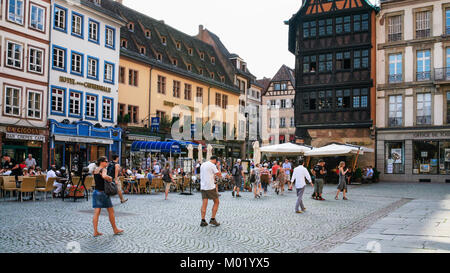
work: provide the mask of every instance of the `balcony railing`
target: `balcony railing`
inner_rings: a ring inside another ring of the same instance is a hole
[[[447,68],[435,68],[434,73],[434,80],[437,81],[450,81],[450,67],[445,67]]]
[[[425,71],[427,72],[417,72],[416,77],[418,82],[419,81],[426,81],[431,80],[431,72],[429,71]]]
[[[392,127],[398,127],[402,126],[403,123],[402,118],[389,118],[389,126]]]
[[[398,83],[402,82],[403,79],[402,74],[392,74],[390,75],[389,76],[389,83]]]

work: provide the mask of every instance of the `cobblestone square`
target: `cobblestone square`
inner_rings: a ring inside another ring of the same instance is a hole
[[[324,189],[326,201],[316,201],[311,199],[312,188],[308,186],[304,196],[307,212],[299,215],[294,213],[295,193],[289,191],[283,196],[277,196],[271,188],[267,197],[255,200],[252,193],[242,193],[242,198],[233,198],[230,192],[222,193],[217,220],[222,223],[220,227],[200,227],[200,194],[196,192],[193,196],[185,196],[173,193],[169,195],[169,200],[165,202],[163,193],[148,195],[128,195],[129,201],[121,206],[117,197],[113,198],[118,226],[126,231],[122,236],[114,236],[106,216],[100,218],[99,230],[105,235],[97,238],[92,237],[92,203],[84,201],[41,200],[33,202],[0,201],[0,253],[13,252],[52,253],[71,252],[67,245],[72,242],[80,246],[81,253],[177,253],[181,252],[220,253],[260,253],[337,252],[366,252],[366,244],[371,241],[389,240],[385,250],[398,251],[398,246],[394,249],[395,244],[407,244],[411,252],[421,246],[424,252],[450,251],[449,214],[450,187],[446,184],[403,184],[382,183],[378,184],[349,186],[349,201],[334,200],[336,185],[326,185]],[[432,240],[434,231],[423,232],[423,225],[432,227],[439,223],[439,240]],[[413,233],[420,237],[429,243],[414,244]],[[210,202],[207,214],[209,220],[212,202]]]

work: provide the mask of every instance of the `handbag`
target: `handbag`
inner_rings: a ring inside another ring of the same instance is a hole
[[[118,194],[118,191],[117,186],[115,182],[109,182],[105,181],[104,184],[104,191],[106,195],[110,196],[114,196]]]

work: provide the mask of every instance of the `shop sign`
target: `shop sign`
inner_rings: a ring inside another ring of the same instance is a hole
[[[39,135],[39,129],[34,128],[18,127],[7,127],[6,130],[9,133],[26,134],[35,135]]]
[[[450,131],[442,131],[440,132],[418,132],[413,134],[413,137],[416,138],[450,138]]]
[[[14,133],[6,133],[6,138],[9,139],[21,140],[28,141],[36,141],[45,142],[45,136],[39,135],[22,134]]]
[[[114,140],[95,138],[88,138],[72,136],[69,136],[55,135],[55,141],[75,142],[76,143],[90,143],[101,144],[105,144],[109,145],[110,144],[114,144]]]
[[[59,79],[59,81],[63,83],[67,83],[73,85],[77,85],[85,87],[90,89],[102,91],[110,93],[111,92],[111,88],[109,87],[99,85],[87,82],[83,82],[77,81],[74,79],[62,76],[60,76]]]
[[[152,141],[159,141],[162,139],[159,137],[148,136],[134,135],[128,135],[128,140],[133,141],[147,141],[151,142]]]

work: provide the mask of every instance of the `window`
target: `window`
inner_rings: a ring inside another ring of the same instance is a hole
[[[214,79],[214,72],[211,72],[210,75],[211,78]]]
[[[20,97],[21,89],[16,87],[8,86],[5,87],[4,102],[4,113],[5,115],[16,116],[20,116]]]
[[[196,94],[196,102],[201,103],[203,102],[203,88],[199,87],[197,87]]]
[[[6,66],[13,67],[13,68],[22,69],[23,48],[23,45],[11,41],[7,41],[7,57]]]
[[[161,111],[157,110],[156,113],[157,118],[158,117],[162,120],[166,115],[167,114],[163,111]]]
[[[92,119],[96,120],[97,118],[97,96],[93,95],[88,95],[87,93],[86,98],[86,118],[88,119]]]
[[[53,69],[63,71],[65,72],[66,70],[66,49],[61,47],[55,46],[53,46],[53,52],[52,56],[53,60],[53,64],[52,65]]]
[[[188,53],[191,57],[193,55],[193,51],[192,48],[190,48],[188,49]]]
[[[174,79],[173,84],[173,97],[180,98],[180,89],[181,83],[179,81],[175,81]]]
[[[109,98],[103,98],[103,106],[102,108],[103,120],[112,121],[112,114],[113,100]]]
[[[431,11],[424,11],[422,12],[418,12],[414,15],[416,15],[416,23],[415,21],[416,29],[416,39],[430,37],[431,33]]]
[[[166,94],[166,77],[160,76],[158,76],[158,88],[157,92],[161,94]]]
[[[22,0],[8,0],[8,19],[9,21],[23,25],[24,17],[24,1]]]
[[[447,92],[446,95],[447,109],[446,114],[447,112],[447,124],[450,124],[450,92]]]
[[[446,80],[449,80],[450,78],[450,47],[447,47],[445,51],[446,51],[446,61],[445,76]]]
[[[413,141],[413,174],[438,174],[439,168],[439,141]]]
[[[347,16],[343,17],[336,17],[336,33],[338,34],[347,33],[351,32],[351,18],[350,16]]]
[[[146,53],[146,49],[143,45],[141,48],[140,46],[140,54],[145,55]]]
[[[88,68],[87,77],[93,79],[98,80],[98,59],[92,57],[88,57]]]
[[[285,109],[286,107],[286,101],[287,100],[283,99],[281,101],[280,107],[281,109]]]
[[[327,110],[331,109],[333,106],[333,92],[334,91],[330,90],[325,91],[323,90],[318,92],[317,109],[318,110],[320,111]]]
[[[228,96],[226,95],[222,95],[222,107],[223,109],[227,109],[228,103]]]
[[[190,64],[187,65],[187,70],[190,71],[192,71],[192,65]]]
[[[32,47],[29,47],[29,54],[28,71],[37,73],[42,74],[43,72],[43,63],[44,51],[40,49]]]
[[[295,119],[296,118],[292,117],[290,119],[290,127],[293,128],[295,127]]]
[[[316,37],[316,21],[311,21],[309,22],[304,22],[303,25],[303,38],[312,38]]]
[[[71,63],[71,72],[72,74],[76,74],[82,76],[83,76],[84,56],[80,53],[74,52],[72,50]]]
[[[369,50],[365,49],[367,50],[358,50],[354,51],[354,69],[368,69],[369,65]]]
[[[91,19],[89,19],[89,38],[88,40],[90,41],[98,44],[99,42],[99,24],[98,22]]]
[[[330,19],[323,19],[318,21],[319,29],[319,36],[329,36],[333,34],[333,21],[330,17]]]
[[[177,50],[181,50],[181,43],[180,42],[176,42],[176,46]]]
[[[369,15],[367,14],[362,14],[358,15],[354,15],[353,18],[353,28],[355,32],[366,31],[368,31],[369,25]]]
[[[364,108],[368,106],[368,89],[364,88],[365,89],[353,89],[353,108]]]
[[[403,117],[403,98],[400,94],[395,96],[389,96],[389,127],[395,127],[402,126],[403,122],[402,115]]]
[[[336,70],[347,70],[351,69],[351,54],[348,50],[348,52],[342,52],[336,53]]]
[[[166,41],[167,43],[166,38],[167,37],[162,36],[161,39],[162,44],[165,45],[166,45]]]
[[[157,56],[157,60],[161,62],[162,62],[162,54],[159,54],[158,52]]]
[[[131,22],[129,23],[128,23],[127,27],[129,31],[132,31],[133,33],[134,29],[134,24],[135,23]]]
[[[115,67],[113,63],[110,63],[105,61],[104,68],[104,81],[108,83],[114,84],[114,81]]]
[[[128,43],[126,39],[122,39],[121,42],[121,47],[126,48],[127,48]]]
[[[200,57],[203,61],[204,59],[204,53],[202,51],[200,54]]]
[[[422,94],[417,94],[417,102],[416,117],[416,121],[417,125],[431,125],[431,115],[432,111],[431,107],[432,99],[431,93],[420,93]]]
[[[192,85],[188,84],[185,84],[184,97],[185,100],[192,100]]]
[[[129,69],[129,85],[137,87],[138,85],[138,72],[137,70]]]
[[[128,113],[130,116],[130,118],[131,122],[136,124],[139,123],[138,118],[138,107],[136,106],[130,106],[129,104],[128,109]]]
[[[319,72],[330,72],[332,71],[333,57],[331,56],[334,56],[330,53],[331,54],[323,54],[319,55]]]
[[[28,100],[27,109],[27,116],[28,118],[37,119],[41,119],[41,113],[42,103],[41,98],[42,100],[42,96],[41,92],[29,90],[28,93],[28,97],[27,102]]]
[[[125,115],[125,104],[120,104],[118,105],[119,111],[119,116],[123,118]]]
[[[146,30],[145,33],[146,38],[151,38],[151,31],[150,30]]]
[[[69,116],[77,117],[81,117],[82,113],[81,111],[82,99],[82,93],[80,92],[70,91],[69,100]]]
[[[351,107],[351,90],[349,89],[345,89],[347,90],[336,90],[336,108],[341,109],[347,109]]]
[[[286,118],[282,117],[281,119],[280,117],[280,123],[279,127],[282,128],[286,128]]]
[[[119,67],[119,83],[125,84],[125,68],[123,67]]]
[[[54,29],[66,32],[66,12],[67,10],[65,8],[55,5],[54,12]]]
[[[269,123],[269,128],[276,128],[276,119],[274,118],[270,118]]]
[[[402,28],[403,21],[402,23],[403,18],[401,14],[396,16],[392,16],[388,17],[388,41],[391,42],[398,41],[402,40]]]
[[[221,95],[220,93],[216,93],[216,97],[215,100],[216,106],[221,107]]]
[[[211,57],[211,63],[214,64],[215,64],[215,57]]]
[[[270,103],[271,109],[276,109],[276,100],[271,100]]]
[[[56,115],[65,115],[65,89],[59,88],[52,88],[51,101],[51,114]]]
[[[395,54],[390,54],[389,57],[389,82],[392,83],[397,83],[402,81],[402,68],[403,70],[402,61],[402,53],[397,53]]]
[[[316,56],[305,56],[303,59],[303,73],[315,73],[317,69],[317,65]]]
[[[36,30],[43,32],[45,31],[44,27],[45,27],[45,9],[32,3],[30,3],[30,14],[29,27]]]
[[[172,64],[175,66],[177,66],[178,62],[177,59],[173,59]]]
[[[105,29],[105,46],[112,49],[115,49],[115,29],[107,26]]]
[[[385,173],[388,174],[403,174],[405,173],[404,169],[405,157],[404,143],[402,142],[385,142]]]
[[[84,23],[84,19],[82,15],[74,12],[72,12],[72,35],[82,38],[83,38]]]
[[[431,78],[431,54],[430,50],[420,50],[422,51],[417,51],[417,81],[423,81],[430,80]]]
[[[445,30],[445,34],[449,35],[450,33],[450,10],[448,7],[445,11],[446,21]]]

